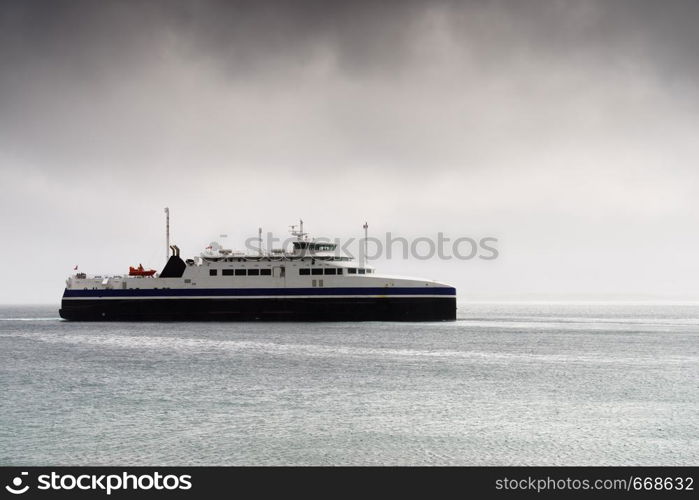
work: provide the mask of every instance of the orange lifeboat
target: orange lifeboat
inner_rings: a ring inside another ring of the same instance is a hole
[[[146,271],[140,263],[138,267],[139,268],[135,268],[130,266],[129,269],[129,276],[153,276],[156,272],[156,270],[151,269]]]

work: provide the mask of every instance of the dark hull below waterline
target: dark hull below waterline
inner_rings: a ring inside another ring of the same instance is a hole
[[[75,321],[444,321],[456,319],[456,297],[436,297],[355,298],[251,299],[117,299],[63,300],[59,314],[63,319]]]

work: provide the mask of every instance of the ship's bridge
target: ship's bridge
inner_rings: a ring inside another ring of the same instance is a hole
[[[337,245],[333,243],[309,241],[295,241],[293,244],[293,253],[297,255],[302,254],[311,254],[315,256],[331,256],[335,252]]]

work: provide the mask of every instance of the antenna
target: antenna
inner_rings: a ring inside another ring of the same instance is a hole
[[[368,260],[368,222],[365,221],[364,226],[363,224],[364,234],[364,246],[363,265],[365,266]]]
[[[291,225],[290,227],[290,231],[291,235],[296,236],[299,241],[306,239],[306,237],[307,233],[303,232],[303,220],[301,219],[299,220],[300,224],[300,229],[298,232],[296,229],[297,225]]]
[[[165,207],[164,211],[166,215],[166,263],[169,259],[170,245],[170,227],[169,208]]]

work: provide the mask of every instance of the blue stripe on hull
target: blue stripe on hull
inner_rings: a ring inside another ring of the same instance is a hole
[[[347,287],[329,287],[327,288],[242,288],[172,289],[91,289],[85,290],[65,289],[63,298],[106,297],[222,297],[253,296],[257,297],[274,296],[315,295],[319,296],[328,295],[350,295],[355,296],[378,295],[437,295],[456,296],[456,288],[448,287],[375,287],[369,288]]]

